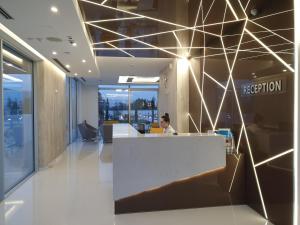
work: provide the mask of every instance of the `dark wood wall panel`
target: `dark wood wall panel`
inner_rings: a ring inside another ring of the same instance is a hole
[[[236,155],[227,156],[226,164],[227,164],[226,168],[204,174],[185,180],[172,183],[154,190],[144,192],[115,202],[115,213],[118,214],[164,210],[185,209],[190,208],[209,207],[245,204],[245,197],[244,188],[245,184],[244,165],[244,156],[242,155],[234,156]],[[230,193],[229,190],[232,182],[232,190]],[[235,177],[233,176],[235,171],[236,169]]]

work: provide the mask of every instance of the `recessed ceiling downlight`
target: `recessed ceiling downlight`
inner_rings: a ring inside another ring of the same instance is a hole
[[[56,6],[52,6],[51,8],[51,12],[56,13],[58,13],[58,8]]]

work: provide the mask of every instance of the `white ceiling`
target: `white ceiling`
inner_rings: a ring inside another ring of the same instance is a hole
[[[97,57],[98,64],[101,69],[101,84],[114,84],[118,83],[119,76],[135,76],[150,77],[159,76],[161,70],[162,70],[174,59],[164,58],[142,58],[120,57]]]
[[[99,79],[99,70],[95,58],[91,49],[89,39],[84,27],[76,0],[1,0],[0,4],[15,20],[7,20],[0,16],[0,22],[7,27],[35,49],[49,59],[55,57],[59,59],[64,65],[68,64],[71,66],[70,71],[72,76],[75,72],[88,79],[89,78]],[[62,42],[53,42],[46,40],[47,37],[61,38]],[[77,47],[73,47],[68,40],[68,36],[71,36],[78,45]],[[56,15],[50,11],[51,6],[55,6],[60,10]],[[58,53],[56,56],[52,55],[52,51],[56,51]],[[81,63],[84,58],[88,63]],[[92,70],[92,73],[88,73],[88,70]]]

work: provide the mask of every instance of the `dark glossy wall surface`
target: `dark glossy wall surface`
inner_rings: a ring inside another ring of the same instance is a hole
[[[222,34],[223,42],[209,34],[196,34],[193,46],[205,44],[206,49],[201,51],[192,51],[192,62],[195,78],[190,73],[190,114],[202,131],[212,130],[212,127],[209,116],[217,128],[232,128],[238,150],[246,154],[246,203],[261,214],[266,215],[276,225],[287,225],[292,224],[293,182],[293,124],[293,87],[294,77],[293,68],[294,64],[293,59],[293,1],[289,0],[285,1],[251,0],[247,7],[247,1],[242,1],[240,6],[237,1],[230,1],[239,18],[244,18],[243,7],[250,20],[231,21],[236,18],[228,8],[224,16],[226,6],[225,1],[214,3],[206,20],[199,19],[198,24],[210,24],[225,21],[222,26],[217,25],[205,27],[205,31]],[[197,7],[200,1],[190,1],[190,26],[194,23]],[[201,89],[209,114],[207,113],[198,93],[197,82]],[[204,16],[213,1],[204,1]],[[281,154],[282,152],[287,154],[267,162],[263,162]],[[257,9],[257,15],[253,16],[250,12],[251,9]],[[197,132],[191,121],[190,128],[191,132]],[[228,77],[232,74],[232,80]]]
[[[190,70],[190,122],[190,131],[196,133],[198,129],[203,132],[216,128],[231,128],[234,134],[237,150],[245,154],[245,186],[243,191],[245,202],[264,216],[269,218],[274,224],[285,225],[290,225],[292,220],[293,170],[293,115],[294,47],[293,0],[148,0],[111,0],[102,5],[103,0],[79,0],[81,10],[89,31],[95,52],[99,56],[132,57],[166,57],[179,58],[183,56],[189,56],[191,65]],[[197,127],[195,129],[192,118]]]

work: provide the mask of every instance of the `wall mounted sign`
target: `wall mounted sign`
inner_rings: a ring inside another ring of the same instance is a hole
[[[286,91],[286,76],[271,76],[273,77],[267,76],[269,77],[261,77],[257,79],[252,80],[252,81],[245,84],[241,85],[241,90],[242,96],[252,96],[259,95],[276,94],[285,93]]]

